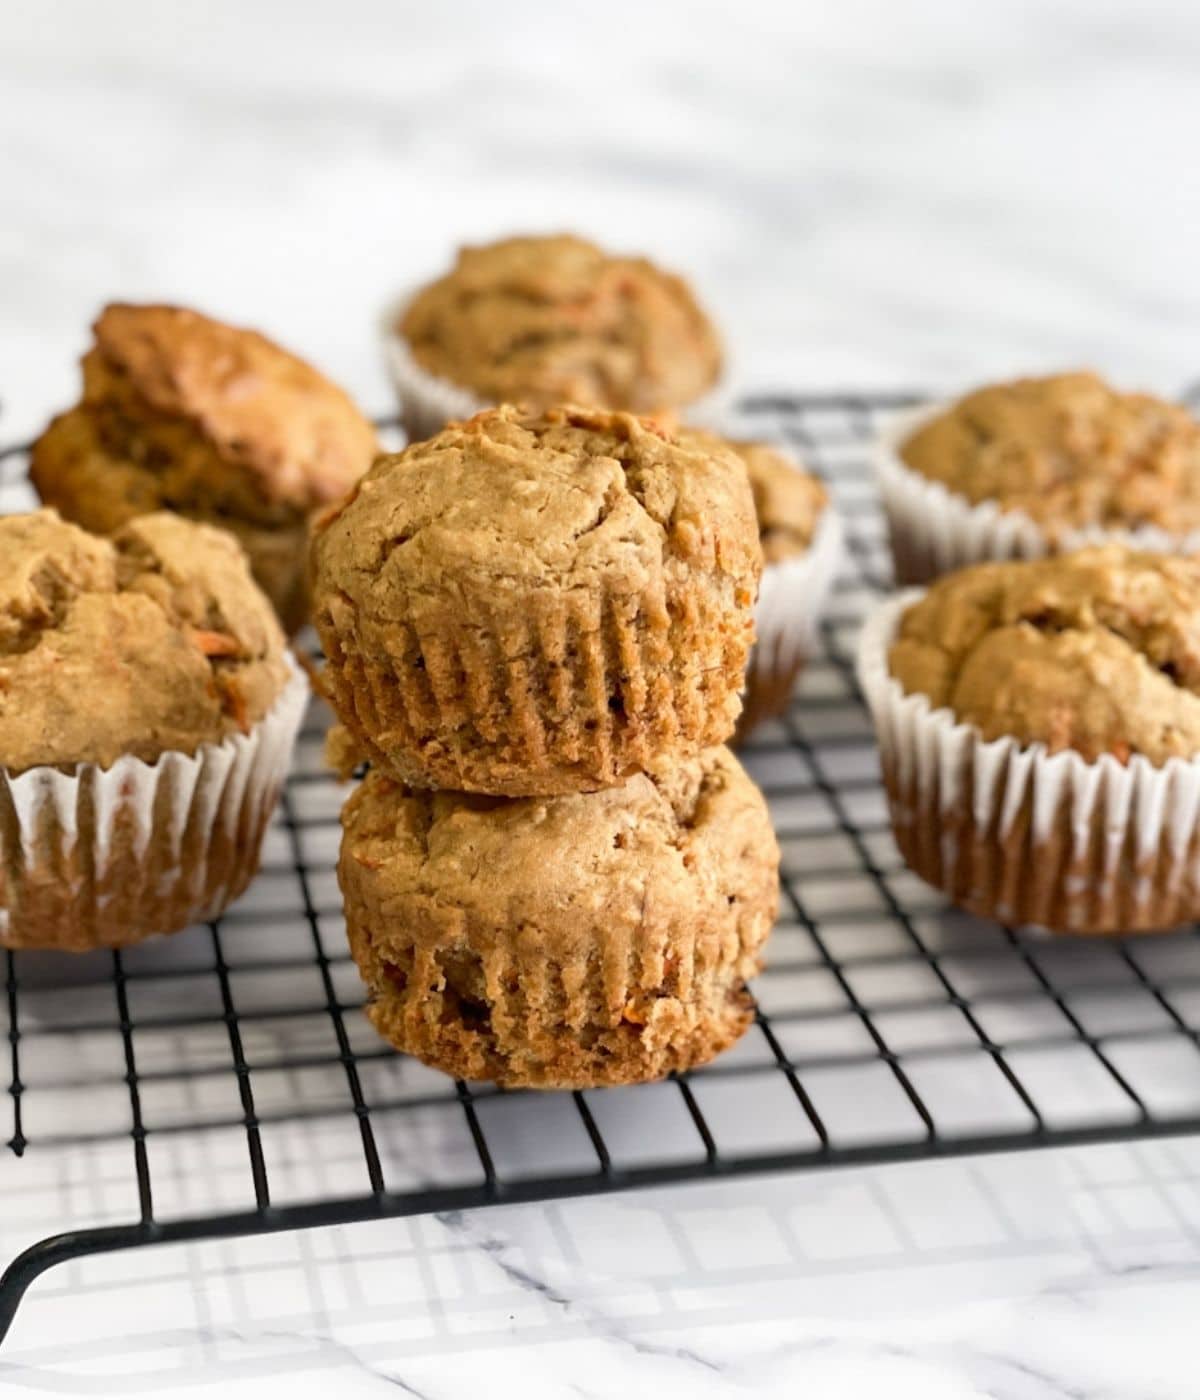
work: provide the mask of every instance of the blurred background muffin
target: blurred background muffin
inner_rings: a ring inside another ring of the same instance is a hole
[[[782,450],[768,443],[723,438],[702,429],[679,429],[683,440],[732,450],[745,463],[754,501],[764,565],[755,612],[755,641],[748,663],[742,713],[737,724],[737,737],[744,738],[759,722],[785,713],[806,660],[818,646],[818,625],[842,555],[842,529],[823,483]]]
[[[451,420],[501,402],[517,402],[543,407],[562,402],[645,413],[685,408],[713,389],[721,370],[721,347],[716,331],[683,279],[640,257],[611,255],[577,236],[520,236],[461,250],[451,271],[409,298],[392,314],[385,329],[387,351],[410,439],[430,436]]]
[[[256,332],[232,327],[187,309],[169,306],[113,304],[104,309],[94,326],[95,343],[83,358],[83,394],[79,405],[56,417],[34,445],[30,475],[42,500],[87,529],[107,534],[140,514],[166,509],[229,529],[242,542],[255,576],[290,634],[308,617],[304,564],[308,514],[341,496],[368,467],[377,447],[375,431],[346,394],[311,367]]]
[[[1095,374],[1082,372],[1019,380],[980,388],[946,409],[923,410],[902,420],[881,448],[877,465],[898,582],[923,582],[948,569],[988,559],[1035,558],[1112,538],[1143,548],[1187,553],[1200,549],[1200,423],[1183,407],[1146,394],[1119,392]]]

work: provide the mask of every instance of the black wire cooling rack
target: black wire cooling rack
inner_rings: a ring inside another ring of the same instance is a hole
[[[758,1022],[716,1065],[660,1085],[572,1094],[518,1094],[452,1081],[384,1047],[361,1015],[362,989],[346,948],[334,871],[343,788],[321,767],[322,715],[309,716],[256,884],[221,922],[113,955],[6,954],[10,1135],[0,1168],[1,1336],[31,1281],[52,1265],[93,1253],[160,1242],[242,1235],[750,1172],[1200,1130],[1200,940],[1192,932],[1124,942],[1044,939],[958,914],[905,869],[890,838],[870,727],[851,669],[858,622],[890,580],[866,452],[883,416],[913,401],[909,395],[760,396],[739,406],[740,430],[788,442],[829,480],[850,545],[816,658],[786,719],[760,732],[742,756],[769,796],[783,852],[783,910],[757,990]],[[0,461],[0,510],[25,508],[24,453],[10,450]]]

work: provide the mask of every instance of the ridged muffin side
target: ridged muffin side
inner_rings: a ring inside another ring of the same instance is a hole
[[[621,413],[561,407],[539,414],[504,405],[377,463],[351,495],[316,524],[312,550],[315,619],[327,659],[327,687],[338,714],[377,764],[411,785],[520,796],[592,790],[611,785],[671,754],[690,755],[728,738],[736,720],[761,561],[753,503],[744,467],[730,451],[678,442],[651,422]]]
[[[373,770],[345,804],[340,875],[352,952],[370,991],[369,1015],[379,1032],[397,1047],[459,1078],[488,1079],[513,1087],[572,1088],[647,1081],[705,1062],[732,1044],[748,1028],[753,1012],[745,981],[757,971],[777,907],[779,853],[763,798],[729,751],[719,747],[604,792],[515,801],[409,790]]]

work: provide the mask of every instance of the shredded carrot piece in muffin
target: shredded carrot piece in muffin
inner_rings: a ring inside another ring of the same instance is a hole
[[[189,638],[206,657],[230,657],[239,655],[240,648],[237,639],[226,633],[203,629],[191,628],[188,633]]]

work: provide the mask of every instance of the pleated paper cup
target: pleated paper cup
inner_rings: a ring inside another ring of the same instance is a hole
[[[84,763],[67,771],[42,765],[14,775],[0,768],[0,947],[81,951],[124,946],[216,917],[243,892],[257,870],[264,834],[287,774],[292,747],[306,707],[310,687],[299,668],[290,662],[290,678],[271,711],[248,732],[200,747],[193,755],[170,750],[151,762],[125,756],[106,768]]]
[[[408,441],[423,441],[435,435],[449,422],[466,419],[489,406],[488,402],[469,390],[433,374],[420,365],[413,355],[409,343],[398,329],[413,295],[409,292],[396,300],[385,310],[381,327],[386,364],[400,403],[401,419]]]
[[[342,596],[331,595],[317,620],[327,664],[322,676],[331,704],[371,762],[410,786],[514,797],[547,796],[612,787],[672,756],[683,757],[724,741],[734,728],[753,629],[750,614],[751,574],[738,578],[697,570],[647,577],[635,592],[612,580],[592,589],[495,589],[488,579],[462,579],[457,591],[425,596],[405,621],[389,627],[384,648],[376,622]]]
[[[743,740],[757,724],[785,712],[805,664],[818,648],[820,621],[843,555],[843,528],[833,506],[825,505],[808,551],[797,557],[765,565],[755,612],[756,640],[748,663],[742,713],[736,735]]]
[[[909,467],[899,453],[904,444],[920,427],[947,410],[950,405],[940,404],[898,414],[881,436],[875,452],[875,473],[889,533],[896,582],[902,585],[924,583],[955,569],[982,562],[1036,559],[1100,543],[1120,543],[1138,549],[1162,553],[1200,553],[1200,531],[1173,533],[1151,525],[1126,529],[1095,526],[1060,529],[1051,535],[1023,510],[1005,510],[996,502],[975,503]]]
[[[411,292],[393,302],[385,311],[381,328],[386,364],[399,400],[402,424],[409,442],[427,440],[451,422],[467,419],[495,404],[472,391],[432,373],[418,363],[408,342],[398,329],[411,298]],[[677,416],[690,425],[718,431],[728,415],[730,400],[726,391],[719,385],[701,398],[677,412]]]
[[[916,873],[967,911],[1013,925],[1030,925],[1070,934],[1124,934],[1166,929],[1200,918],[1200,758],[1172,758],[1158,767],[1139,754],[1125,764],[1108,754],[1090,762],[1072,750],[1048,753],[1043,743],[1024,745],[1009,737],[984,742],[977,730],[920,694],[907,694],[888,670],[888,653],[903,614],[922,594],[912,589],[883,605],[862,629],[857,674],[874,718],[893,830],[902,855]]]

